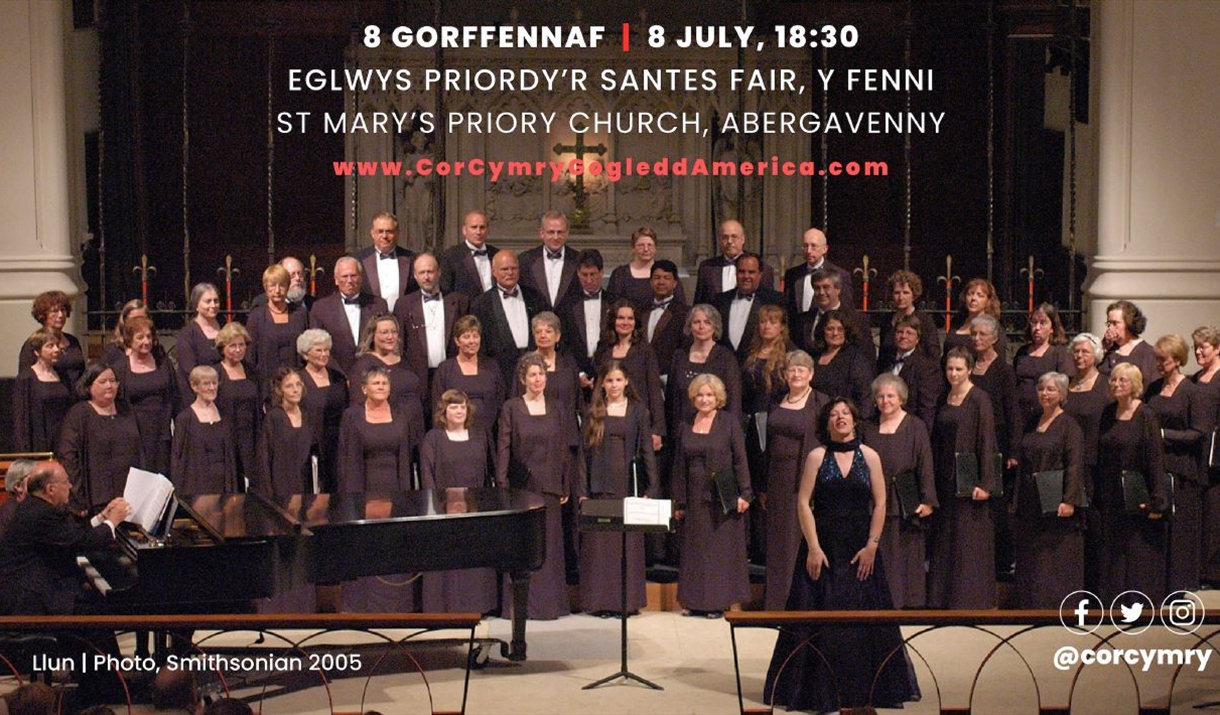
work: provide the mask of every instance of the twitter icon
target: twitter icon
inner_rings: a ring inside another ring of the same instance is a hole
[[[1154,619],[1151,615],[1156,611],[1156,606],[1147,595],[1141,592],[1132,590],[1121,593],[1114,600],[1110,609],[1111,620],[1115,628],[1127,635],[1136,635],[1144,632],[1151,626]]]

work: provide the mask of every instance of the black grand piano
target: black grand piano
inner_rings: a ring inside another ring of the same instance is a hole
[[[526,659],[525,618],[530,573],[541,567],[545,556],[545,506],[541,497],[525,491],[493,488],[464,488],[379,494],[367,493],[296,495],[272,500],[257,494],[177,495],[178,513],[168,537],[162,541],[124,532],[116,553],[86,555],[89,562],[107,584],[107,603],[116,612],[165,613],[219,612],[252,599],[266,598],[307,583],[332,584],[364,576],[421,571],[492,567],[509,574],[512,584],[512,639],[501,648],[505,658]]]

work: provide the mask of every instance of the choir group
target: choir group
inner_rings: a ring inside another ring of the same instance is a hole
[[[525,488],[544,497],[547,508],[547,562],[531,581],[529,616],[549,620],[569,613],[565,548],[578,571],[581,609],[604,616],[619,610],[619,535],[575,533],[573,515],[584,498],[663,497],[673,499],[681,535],[667,544],[629,538],[628,610],[643,607],[645,561],[674,559],[679,565],[678,598],[690,614],[713,617],[750,596],[747,562],[766,562],[766,608],[807,605],[808,576],[858,551],[894,608],[993,608],[997,575],[1013,568],[1015,606],[1056,608],[1066,593],[1086,587],[1107,599],[1133,588],[1154,598],[1220,581],[1220,490],[1212,475],[1220,459],[1212,448],[1220,401],[1220,328],[1201,327],[1191,336],[1198,373],[1185,374],[1192,345],[1175,334],[1145,342],[1146,318],[1131,301],[1110,304],[1105,334],[1066,336],[1054,306],[1042,304],[1029,315],[1024,342],[1009,357],[995,288],[983,278],[966,283],[959,312],[943,340],[932,318],[919,309],[922,281],[906,270],[888,277],[894,308],[872,324],[852,304],[850,275],[826,260],[826,235],[812,228],[803,237],[805,261],[786,272],[779,292],[770,266],[743,248],[746,235],[736,220],[720,227],[721,254],[700,264],[691,306],[672,262],[656,258],[657,235],[645,227],[632,235],[632,260],[605,277],[601,254],[567,247],[568,222],[560,212],[542,216],[539,247],[517,254],[488,245],[487,216],[476,210],[463,218],[463,241],[438,256],[399,248],[397,219],[384,213],[373,220],[372,247],[335,263],[333,294],[313,300],[299,260],[288,258],[262,273],[263,294],[243,322],[222,323],[217,287],[202,282],[190,292],[190,316],[167,355],[144,303],[129,300],[100,359],[89,362],[79,340],[64,331],[72,302],[55,290],[36,297],[31,315],[41,324],[21,349],[13,416],[15,450],[53,452],[69,474],[75,510],[98,510],[120,495],[132,465],[166,474],[183,494],[252,491],[274,496],[315,491],[368,492],[492,485]],[[477,570],[353,583],[344,588],[344,609],[496,611],[500,589],[494,572]],[[823,521],[848,517],[859,523],[820,538]],[[886,502],[875,532],[867,503]]]

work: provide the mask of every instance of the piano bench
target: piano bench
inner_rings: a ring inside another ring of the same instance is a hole
[[[29,675],[30,682],[41,674],[44,683],[51,684],[52,672],[48,669],[34,669],[36,656],[43,656],[42,662],[59,662],[59,642],[55,635],[45,632],[18,632],[0,632],[0,669],[7,670],[18,677],[23,674]]]

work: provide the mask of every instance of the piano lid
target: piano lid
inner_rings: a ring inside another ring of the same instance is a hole
[[[183,510],[196,522],[220,542],[233,542],[283,537],[299,536],[302,531],[301,524],[289,515],[282,513],[274,506],[255,494],[215,494],[211,495],[176,495]]]
[[[387,493],[344,493],[284,496],[271,500],[281,510],[296,519],[307,529],[331,525],[435,519],[472,518],[518,513],[546,508],[544,500],[536,494],[519,490],[479,487]]]

